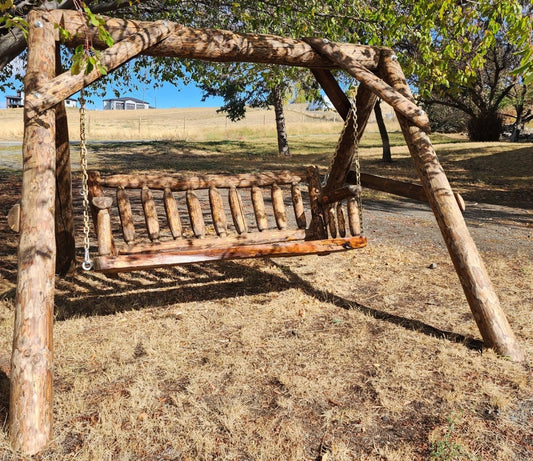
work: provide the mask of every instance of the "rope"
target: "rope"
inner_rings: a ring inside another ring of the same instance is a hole
[[[84,260],[82,264],[82,268],[87,271],[91,270],[93,267],[93,263],[90,257],[90,241],[89,237],[90,231],[89,206],[88,178],[87,165],[86,123],[86,111],[85,104],[84,89],[81,89],[79,98],[80,106],[80,163],[82,175],[82,184],[81,193],[83,200],[83,236]]]

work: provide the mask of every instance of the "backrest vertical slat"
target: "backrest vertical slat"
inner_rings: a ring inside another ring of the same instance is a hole
[[[223,237],[227,236],[227,225],[226,216],[224,210],[222,197],[219,191],[213,186],[209,188],[209,198],[211,211],[213,219],[214,228],[218,236]]]
[[[186,200],[192,229],[194,234],[197,238],[201,238],[205,237],[206,229],[202,211],[200,202],[198,197],[192,189],[189,189],[186,193]]]
[[[123,235],[125,242],[129,244],[134,242],[135,238],[135,231],[130,201],[126,191],[121,185],[117,190],[116,194],[119,213]]]
[[[141,193],[141,199],[143,207],[145,218],[146,225],[149,237],[153,241],[158,240],[160,235],[160,231],[158,219],[156,209],[151,190],[147,186],[143,186]]]
[[[237,233],[239,234],[248,233],[248,227],[245,219],[243,203],[239,193],[236,188],[237,187],[232,186],[229,190],[229,200],[230,208],[233,220]]]
[[[326,211],[327,221],[331,238],[336,238],[337,236],[336,210],[336,203],[331,203],[326,206]]]
[[[337,217],[337,224],[340,237],[345,237],[346,235],[346,216],[344,208],[342,202],[338,202],[337,205],[336,211]]]
[[[261,231],[268,229],[268,223],[262,191],[259,187],[254,185],[251,189],[251,197],[255,216],[257,224],[258,230]]]
[[[287,217],[284,203],[283,198],[283,193],[281,188],[277,184],[273,184],[271,188],[272,204],[273,206],[275,219],[278,229],[282,230],[287,228]]]
[[[347,202],[348,220],[349,224],[350,232],[352,236],[360,236],[361,232],[360,218],[359,209],[356,198],[349,198]]]
[[[176,201],[171,190],[168,187],[164,189],[164,205],[170,230],[173,238],[176,239],[182,237],[182,226],[180,217]]]
[[[304,204],[303,203],[301,192],[297,184],[291,184],[291,194],[295,216],[298,228],[303,229],[307,227]]]
[[[309,191],[310,206],[312,215],[311,225],[310,228],[316,239],[323,239],[327,238],[327,233],[326,220],[323,208],[320,201],[322,190],[317,166],[311,166],[307,168]]]

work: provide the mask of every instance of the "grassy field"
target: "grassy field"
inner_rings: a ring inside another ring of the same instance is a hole
[[[533,328],[533,252],[531,244],[533,145],[464,143],[456,137],[432,136],[452,186],[467,199],[466,218],[512,326],[527,355],[526,363],[512,363],[483,348],[478,331],[433,218],[425,205],[365,190],[365,231],[370,244],[364,249],[332,255],[214,263],[111,276],[80,271],[56,280],[54,399],[54,440],[49,450],[35,459],[46,461],[73,460],[389,460],[434,460],[525,461],[533,459],[533,385],[532,380]],[[258,112],[241,126],[202,127],[209,114],[200,110],[183,116],[188,134],[137,141],[133,126],[130,139],[121,118],[105,139],[91,130],[90,165],[106,172],[186,171],[195,172],[250,172],[311,164],[327,167],[340,130],[339,122],[288,120],[292,157],[276,157],[276,142],[269,114]],[[0,420],[7,421],[9,361],[12,337],[17,237],[0,220]],[[381,164],[379,137],[372,126],[363,141],[360,154],[363,171],[414,181],[412,162],[398,132],[391,132],[394,164]],[[0,169],[0,205],[4,215],[20,194],[20,146],[3,147]],[[21,459],[9,450],[5,426],[0,435],[0,461]],[[75,177],[76,225],[80,229],[79,178]],[[102,113],[91,113],[92,126],[112,126],[111,121],[96,120]],[[168,112],[167,125],[181,118],[177,110]]]

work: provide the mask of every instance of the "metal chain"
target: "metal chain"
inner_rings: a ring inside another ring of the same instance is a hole
[[[356,178],[356,185],[361,186],[361,173],[360,169],[359,148],[358,131],[358,127],[357,112],[354,104],[352,107],[354,119],[354,137],[355,153],[353,164],[355,168]],[[358,207],[360,224],[361,232],[364,233],[363,219],[362,196],[362,190],[357,196],[357,203]]]
[[[87,271],[93,269],[93,263],[90,257],[90,241],[89,237],[90,231],[89,206],[88,178],[87,165],[86,123],[86,112],[84,92],[83,88],[80,92],[79,103],[80,101],[80,163],[82,175],[82,182],[81,193],[83,200],[83,236],[84,260],[82,264],[82,268]]]

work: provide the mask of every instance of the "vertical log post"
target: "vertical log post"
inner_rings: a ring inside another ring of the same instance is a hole
[[[12,447],[27,455],[33,455],[46,448],[51,439],[52,431],[52,393],[54,281],[56,254],[55,231],[56,161],[55,130],[55,109],[50,109],[37,114],[30,118],[25,106],[25,126],[23,148],[23,169],[21,211],[21,228],[18,252],[18,273],[15,306],[15,319],[11,371],[9,426]],[[34,10],[29,13],[28,59],[25,86],[26,94],[32,94],[38,86],[54,77],[55,63],[54,27],[46,14]]]
[[[440,164],[427,134],[405,117],[396,112],[417,171],[439,226],[472,312],[481,334],[487,346],[493,348],[498,354],[509,357],[516,362],[524,359],[524,355],[512,331],[500,304],[482,260],[467,227],[446,176]],[[392,52],[382,56],[381,64],[379,72],[387,83],[408,98],[413,98],[402,70]]]
[[[133,243],[135,239],[135,229],[133,221],[133,218],[130,201],[127,193],[125,189],[120,186],[116,190],[117,203],[123,236],[126,243],[129,244]]]
[[[72,181],[70,157],[69,134],[65,102],[62,101],[55,106],[56,128],[56,184],[55,233],[57,251],[56,258],[56,273],[64,275],[75,266],[75,245],[72,188]],[[55,48],[56,58],[56,75],[62,74],[62,69],[60,57],[60,47],[58,43]]]

